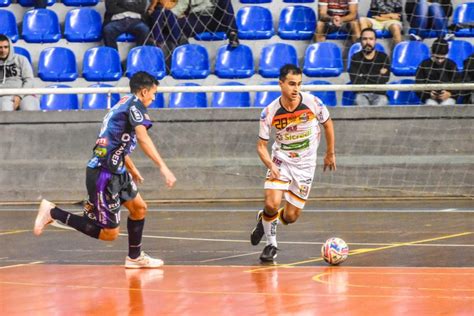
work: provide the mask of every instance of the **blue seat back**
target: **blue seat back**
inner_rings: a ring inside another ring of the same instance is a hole
[[[130,50],[127,57],[127,66],[126,75],[129,79],[130,77],[137,72],[142,71],[146,71],[157,79],[159,80],[166,76],[166,69],[165,60],[163,52],[160,48],[153,46],[139,46]]]
[[[273,1],[271,0],[240,0],[240,3],[249,4],[255,4],[266,3],[270,3]]]
[[[270,104],[270,103],[282,95],[280,91],[259,91],[255,93],[255,97],[254,106],[257,107],[265,107]],[[266,85],[277,85],[280,83],[277,81],[270,81],[262,84]]]
[[[18,0],[18,2],[21,6],[26,7],[31,7],[35,6],[35,0]],[[47,6],[51,6],[56,3],[56,0],[47,0]]]
[[[91,94],[85,94],[83,98],[82,109],[87,110],[96,110],[107,109],[112,107],[119,102],[120,98],[120,94],[116,93],[112,93],[110,96],[110,106],[109,103],[109,95],[101,93],[95,93]],[[104,84],[93,84],[88,87],[113,87],[112,85]]]
[[[272,17],[270,10],[266,8],[258,6],[248,6],[242,8],[238,11],[236,16],[236,20],[238,31],[238,37],[241,39],[266,39],[270,38],[274,35],[274,31]]]
[[[165,105],[164,97],[163,93],[156,93],[155,96],[155,100],[150,104],[149,108],[155,108],[153,109],[163,108],[165,107]]]
[[[362,50],[362,47],[360,42],[357,42],[352,45],[351,46],[348,53],[347,62],[347,69],[349,70],[352,57],[354,54]],[[382,44],[377,42],[375,46],[375,50],[382,52],[385,52],[385,49]]]
[[[353,106],[355,102],[356,95],[355,92],[351,91],[344,91],[342,95],[342,105],[345,106]]]
[[[469,3],[464,3],[457,6],[454,12],[453,17],[453,24],[458,25],[459,29],[455,31],[455,36],[460,37],[474,37],[474,2],[467,2]]]
[[[329,106],[336,106],[337,104],[337,100],[336,93],[337,92],[328,90],[329,91],[311,91],[310,93],[315,96],[319,98],[323,103],[324,105]],[[331,83],[327,81],[319,80],[316,80],[305,83],[308,85],[331,85]]]
[[[14,14],[10,11],[2,9],[0,9],[0,21],[2,21],[0,24],[0,34],[3,34],[9,37],[12,41],[12,42],[16,42],[19,38],[19,34],[16,19]]]
[[[48,43],[57,42],[61,39],[61,34],[59,22],[58,17],[55,12],[48,9],[36,9],[27,11],[24,15],[22,25],[22,37],[26,42],[39,43]]]
[[[226,40],[227,38],[227,36],[225,32],[203,32],[195,35],[194,38],[199,41],[213,41]]]
[[[50,47],[42,50],[39,57],[38,66],[38,76],[44,81],[73,81],[78,78],[78,74],[75,55],[73,51],[64,47]]]
[[[94,47],[87,50],[84,55],[83,62],[83,77],[88,81],[116,81],[120,79],[122,75],[122,68],[118,51],[110,47],[102,46],[100,47]]]
[[[211,107],[250,107],[250,92],[214,92],[213,94]],[[237,82],[227,82],[225,83],[219,85],[221,86],[244,86],[244,84]]]
[[[387,91],[387,96],[389,101],[389,105],[418,105],[422,103],[415,91],[408,91],[392,90]],[[410,79],[403,79],[398,81],[390,82],[390,84],[414,84],[416,80]]]
[[[298,40],[307,40],[312,38],[314,34],[316,25],[316,15],[313,9],[309,7],[298,5],[293,6],[288,6],[282,9],[279,20],[278,31],[279,36],[283,39]]]
[[[420,63],[426,59],[430,57],[430,51],[427,45],[422,42],[418,41],[405,41],[397,44],[393,50],[392,57],[392,65],[391,69],[394,74],[398,76],[414,76]]]
[[[205,47],[197,44],[185,44],[174,49],[172,56],[171,75],[176,79],[200,79],[205,78],[210,74],[210,69],[208,53]]]
[[[247,45],[242,44],[235,48],[229,48],[227,43],[219,48],[216,55],[215,72],[216,75],[221,78],[247,78],[251,77],[254,73],[254,65],[252,53],[251,49]]]
[[[134,42],[136,41],[136,37],[133,34],[129,33],[123,33],[119,35],[116,40],[118,42]]]
[[[61,1],[64,5],[69,6],[79,7],[84,6],[94,6],[98,4],[99,2],[99,0],[63,0]]]
[[[40,106],[41,110],[49,111],[56,110],[77,110],[79,107],[79,103],[77,94],[50,94],[48,95],[42,95],[41,97]],[[70,86],[61,84],[53,85],[46,87],[49,88],[71,88]]]
[[[70,42],[93,42],[100,41],[102,37],[102,20],[100,14],[96,10],[89,8],[78,8],[70,10],[66,15],[65,20],[65,26],[64,35],[66,39]]]
[[[278,77],[280,72],[280,68],[286,64],[291,64],[298,65],[297,51],[293,46],[288,44],[282,43],[274,43],[266,46],[262,48],[259,64],[259,74],[266,78],[274,78]]]
[[[25,56],[29,61],[32,66],[32,64],[31,56],[28,50],[24,48],[18,46],[14,46],[14,51],[17,55],[18,54]]]
[[[206,93],[202,92],[174,92],[170,94],[169,107],[172,108],[203,108],[207,107],[207,98]],[[176,86],[200,86],[199,84],[193,83],[183,83]]]
[[[339,47],[335,44],[331,42],[320,42],[308,46],[306,50],[303,71],[307,76],[314,77],[335,77],[340,75],[343,70],[343,66],[342,53]]]
[[[0,7],[6,7],[10,5],[11,4],[11,0],[0,0]]]
[[[313,3],[316,1],[314,0],[283,0],[284,3]]]
[[[463,40],[454,40],[448,42],[449,44],[449,51],[447,57],[455,62],[459,71],[463,71],[464,67],[464,60],[468,58],[470,56],[473,51],[471,43],[468,42]]]

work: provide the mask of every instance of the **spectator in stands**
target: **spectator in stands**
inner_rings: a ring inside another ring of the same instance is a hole
[[[350,69],[348,70],[352,85],[353,84],[384,84],[388,82],[390,77],[390,61],[388,55],[375,49],[376,39],[375,29],[370,28],[366,28],[362,30],[360,39],[362,50],[354,54],[351,59]],[[356,94],[355,103],[357,105],[372,105],[381,106],[389,104],[385,91],[375,91],[373,92],[360,92]]]
[[[460,82],[467,83],[474,83],[474,54],[473,52],[464,62],[464,68],[462,76],[462,81]],[[462,95],[462,100],[464,104],[474,104],[474,91],[464,90],[460,92],[461,97]]]
[[[447,83],[453,83],[458,82],[458,70],[455,62],[447,58],[449,47],[448,43],[445,39],[439,38],[433,42],[431,49],[432,56],[425,60],[420,64],[416,73],[416,83],[419,84]],[[423,102],[428,105],[454,105],[456,102],[456,94],[454,91],[446,90],[433,90],[429,91],[425,91],[417,92]]]
[[[369,17],[364,17],[360,19],[360,24],[362,29],[368,28],[372,28],[376,30],[389,30],[393,37],[393,44],[395,45],[402,41],[402,28],[401,15],[403,7],[401,0],[372,0],[370,6]]]
[[[407,0],[405,6],[405,11],[410,27],[421,31],[426,30],[440,30],[447,29],[449,17],[451,17],[453,10],[452,0]],[[422,36],[415,34],[410,34],[411,40],[422,40]]]
[[[117,49],[117,37],[124,33],[129,33],[135,35],[137,45],[141,45],[154,44],[150,38],[150,29],[145,21],[147,9],[147,0],[105,0],[105,5],[106,9],[104,18],[103,31],[103,35],[104,45]]]
[[[33,70],[31,65],[27,58],[19,54],[15,54],[11,40],[6,36],[0,33],[0,89],[23,88],[33,88],[34,84],[34,79]],[[4,111],[25,110],[39,110],[39,101],[37,97],[33,95],[28,95],[14,94],[16,95],[0,96],[0,110]]]
[[[318,5],[318,17],[319,19],[317,23],[316,33],[314,39],[317,42],[322,42],[326,40],[326,35],[329,33],[333,33],[341,30],[349,32],[351,34],[352,42],[356,42],[360,36],[360,27],[358,19],[358,0],[319,0]]]

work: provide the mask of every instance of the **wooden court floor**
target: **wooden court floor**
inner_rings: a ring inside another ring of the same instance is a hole
[[[253,207],[224,205],[179,207],[169,206],[152,208],[146,222],[144,248],[150,254],[164,259],[166,265],[162,269],[127,270],[122,267],[126,252],[126,230],[122,227],[122,236],[112,244],[94,240],[58,225],[49,227],[41,237],[33,237],[31,225],[35,216],[34,207],[0,207],[0,315],[278,315],[437,315],[474,315],[474,309],[474,208],[470,203],[455,205],[368,206],[343,209],[339,206],[309,207],[298,223],[285,227],[279,226],[279,255],[274,265],[262,265],[257,258],[263,246],[252,247],[247,238],[255,222]],[[319,251],[323,240],[336,235],[347,241],[351,250],[348,260],[339,266],[329,266],[320,258]]]

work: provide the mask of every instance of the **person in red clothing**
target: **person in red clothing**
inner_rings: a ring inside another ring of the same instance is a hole
[[[341,30],[349,32],[351,34],[352,42],[356,42],[360,36],[360,27],[358,19],[358,0],[319,0],[318,7],[318,15],[319,19],[317,23],[316,33],[314,37],[315,42],[322,42],[326,40],[326,35],[329,33],[333,33]]]

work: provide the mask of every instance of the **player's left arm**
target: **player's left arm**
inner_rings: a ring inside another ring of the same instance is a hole
[[[143,125],[139,125],[135,127],[138,142],[143,151],[160,169],[161,174],[164,176],[166,185],[171,188],[175,183],[176,179],[174,175],[167,166],[155,146],[147,131],[146,127]]]
[[[326,154],[324,160],[324,164],[323,171],[324,171],[328,168],[335,171],[336,169],[335,146],[335,136],[333,123],[330,117],[328,120],[327,120],[322,124],[325,130],[326,148]]]
[[[124,160],[126,168],[131,175],[133,180],[138,184],[139,184],[143,183],[144,179],[141,175],[139,171],[136,167],[133,161],[129,155],[126,155]]]

